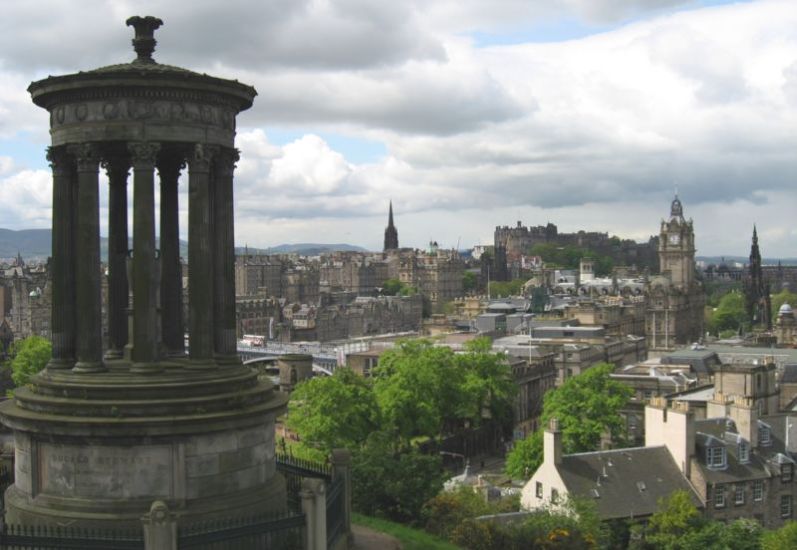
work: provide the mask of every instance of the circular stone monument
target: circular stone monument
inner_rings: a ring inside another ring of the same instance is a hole
[[[236,114],[251,107],[256,91],[250,86],[154,62],[154,31],[163,23],[155,17],[132,17],[126,22],[135,28],[135,61],[33,82],[29,89],[35,103],[50,112],[52,144],[47,153],[53,170],[52,330],[53,356],[47,368],[0,406],[0,420],[15,432],[15,483],[6,492],[6,522],[22,524],[122,527],[137,526],[154,501],[164,501],[182,522],[266,512],[285,508],[285,482],[275,470],[274,417],[284,409],[287,398],[241,363],[236,353],[233,215],[233,172],[238,155],[234,147]],[[185,353],[177,195],[178,176],[188,166],[189,353]],[[108,336],[103,347],[99,223],[99,167],[106,169],[109,181]],[[128,250],[127,179],[133,169],[133,250]],[[155,237],[155,171],[159,177],[161,231],[158,250]]]

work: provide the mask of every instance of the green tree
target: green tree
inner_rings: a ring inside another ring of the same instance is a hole
[[[647,542],[661,548],[670,548],[684,537],[687,533],[699,531],[705,524],[705,520],[693,502],[690,494],[683,490],[676,490],[669,497],[660,499],[658,503],[658,510],[650,517],[646,538]]]
[[[490,296],[496,298],[518,296],[522,294],[526,279],[516,279],[511,281],[490,281],[489,286],[489,290]]]
[[[392,296],[398,295],[405,286],[399,279],[391,278],[393,279],[387,279],[383,284],[382,291],[383,295]]]
[[[445,421],[456,417],[461,405],[461,387],[464,372],[458,368],[453,351],[446,347],[434,347],[431,341],[419,339],[403,341],[381,356],[378,366],[373,371],[376,400],[382,413],[386,429],[397,436],[397,443],[408,446],[411,439],[418,436],[437,437],[443,432]]]
[[[744,298],[740,292],[733,291],[724,295],[720,300],[718,305],[712,314],[709,329],[712,333],[719,333],[725,331],[732,330],[735,332],[744,327],[748,322],[745,309]]]
[[[480,424],[485,413],[492,419],[509,428],[513,418],[513,399],[517,391],[517,386],[514,382],[511,369],[504,354],[492,353],[492,341],[486,337],[481,337],[465,343],[465,353],[455,355],[458,366],[465,372],[461,388],[462,394],[459,399],[462,406],[458,416],[470,420],[473,425]]]
[[[31,336],[16,342],[11,347],[10,355],[13,357],[10,362],[11,374],[12,379],[16,387],[19,387],[27,384],[30,378],[45,368],[52,355],[52,347],[50,341],[39,336]]]
[[[797,548],[797,522],[793,521],[788,521],[780,528],[776,530],[767,532],[762,536],[761,547],[764,550],[780,550],[790,548]]]
[[[491,505],[478,493],[470,487],[462,486],[453,491],[443,491],[425,503],[422,510],[422,514],[425,524],[425,530],[431,533],[444,538],[450,538],[451,532],[465,520],[493,513]]]
[[[506,455],[505,470],[506,474],[515,479],[529,479],[543,461],[543,430],[537,430],[524,439],[515,441],[512,450]]]
[[[782,291],[771,296],[771,302],[773,322],[777,319],[777,315],[780,308],[784,303],[787,303],[793,307],[797,307],[797,294],[791,292],[787,289],[783,289]]]
[[[567,379],[560,387],[548,392],[545,396],[541,418],[543,426],[547,426],[551,418],[558,419],[562,437],[563,452],[567,454],[597,450],[604,434],[608,434],[616,444],[623,445],[626,441],[625,424],[619,411],[627,404],[632,393],[631,389],[610,377],[614,369],[613,365],[606,363],[600,363],[581,374]],[[527,472],[533,473],[538,468],[542,458],[542,437],[532,437],[532,441],[525,444],[516,445],[507,458],[507,475],[520,478]]]
[[[465,271],[463,275],[462,285],[464,293],[469,293],[476,290],[478,283],[478,279],[475,273],[471,271]]]
[[[381,424],[380,412],[369,380],[358,375],[348,368],[338,368],[331,377],[314,377],[297,385],[290,398],[289,411],[286,422],[287,426],[298,434],[304,443],[327,453],[335,448],[344,447],[354,450],[360,447],[366,440],[371,432],[379,429]]]
[[[437,455],[425,455],[413,449],[398,453],[394,451],[390,436],[384,433],[375,433],[368,441],[364,447],[353,455],[352,464],[352,506],[356,511],[369,515],[388,518],[396,521],[414,523],[420,521],[422,505],[435,496],[442,488],[444,477],[441,458]]]

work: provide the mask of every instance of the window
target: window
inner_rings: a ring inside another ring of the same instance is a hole
[[[753,500],[759,502],[763,500],[763,481],[755,481],[753,485]]]
[[[738,449],[738,458],[740,463],[749,463],[749,445],[745,442],[740,442]]]
[[[781,481],[785,483],[787,482],[791,482],[793,478],[793,464],[787,463],[783,463],[785,464],[781,464]]]
[[[771,437],[770,430],[769,426],[763,425],[759,425],[759,444],[763,446],[769,446],[771,443]]]
[[[706,463],[708,467],[713,469],[717,469],[725,467],[726,463],[726,456],[724,447],[708,447],[706,450]]]
[[[543,498],[543,487],[542,483],[538,481],[535,485],[535,494],[537,498]]]
[[[782,518],[788,518],[792,516],[792,495],[781,495],[780,504],[780,512]]]
[[[552,487],[551,492],[551,503],[556,504],[557,504],[559,499],[558,490]]]
[[[715,508],[721,508],[725,507],[726,503],[725,496],[725,486],[716,486],[714,493],[714,504]]]
[[[734,503],[737,505],[743,505],[745,500],[745,488],[743,484],[736,484],[734,488]]]

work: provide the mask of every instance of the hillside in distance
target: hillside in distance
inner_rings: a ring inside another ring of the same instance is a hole
[[[51,255],[51,229],[37,229],[15,230],[0,228],[0,258],[7,259],[16,258],[18,251],[26,261],[34,262],[43,261]],[[263,249],[248,247],[248,253],[253,254],[278,254],[297,253],[303,255],[317,255],[321,253],[335,251],[365,251],[364,248],[343,243],[333,244],[300,243],[296,244],[284,244]],[[108,242],[106,237],[101,237],[100,252],[103,262],[107,259]],[[180,240],[180,252],[182,257],[187,258],[188,252],[188,242]],[[243,254],[246,248],[240,246],[236,248],[236,254]],[[129,246],[132,247],[132,239]]]

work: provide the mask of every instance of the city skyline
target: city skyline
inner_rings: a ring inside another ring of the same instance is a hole
[[[302,2],[194,2],[190,11],[175,3],[115,1],[73,5],[58,0],[8,7],[0,40],[0,226],[18,230],[50,226],[51,176],[44,157],[46,113],[34,108],[25,89],[31,80],[130,60],[129,29],[97,23],[144,12],[163,18],[155,60],[253,83],[259,92],[252,110],[240,116],[236,145],[243,152],[236,175],[236,244],[263,247],[292,242],[345,242],[378,251],[381,247],[389,200],[393,201],[400,246],[424,247],[432,238],[445,248],[491,243],[495,225],[555,223],[561,231],[592,230],[644,241],[656,233],[677,187],[687,218],[694,218],[698,255],[745,255],[755,224],[765,257],[797,257],[797,229],[792,225],[797,198],[789,177],[797,171],[797,14],[787,1],[728,2],[663,0],[640,2],[629,0],[522,2],[430,2],[384,3],[321,0]],[[181,209],[185,215],[185,182],[181,182]]]

